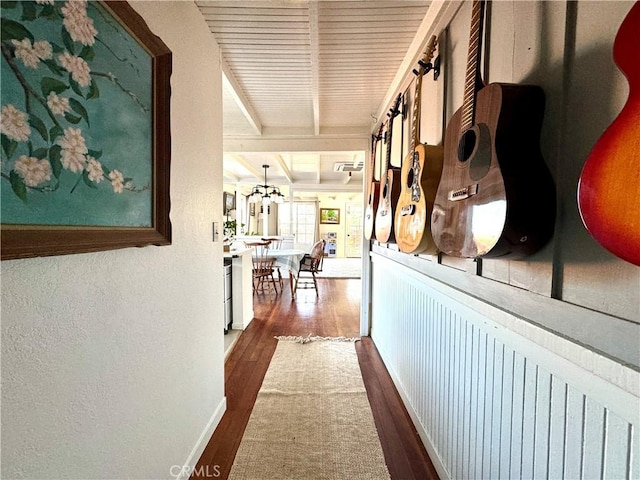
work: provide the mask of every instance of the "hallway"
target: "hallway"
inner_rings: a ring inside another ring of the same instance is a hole
[[[306,335],[310,333],[321,336],[358,336],[361,284],[359,279],[319,279],[320,298],[316,298],[314,290],[299,292],[297,301],[292,302],[288,288],[281,296],[258,295],[254,297],[255,318],[240,337],[225,364],[225,386],[227,401],[227,410],[213,436],[201,457],[195,470],[206,474],[195,478],[205,478],[207,472],[220,472],[220,478],[227,478],[258,392],[277,343],[273,336],[282,335]],[[438,478],[432,465],[373,343],[367,338],[363,338],[356,346],[366,388],[391,478],[404,480]]]

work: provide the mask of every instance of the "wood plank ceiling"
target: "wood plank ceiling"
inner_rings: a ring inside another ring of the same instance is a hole
[[[367,137],[402,62],[430,6],[428,1],[394,0],[323,1],[319,0],[211,0],[196,2],[221,49],[224,79],[224,138],[244,138],[256,141],[271,138],[285,138],[294,142],[298,138],[326,138]],[[332,148],[323,148],[321,152],[262,152],[241,151],[225,152],[224,168],[227,179],[236,183],[254,183],[263,163],[270,164],[269,181],[282,184],[333,185],[339,190],[353,177],[353,185],[361,186],[362,173],[334,172],[334,164],[342,162],[364,162],[363,156],[338,148],[338,152],[329,152]]]

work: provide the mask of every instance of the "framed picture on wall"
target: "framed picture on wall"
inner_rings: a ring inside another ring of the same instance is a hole
[[[223,192],[223,195],[224,211],[227,215],[230,210],[234,210],[236,207],[235,196],[236,195],[231,193],[225,192]]]
[[[320,224],[340,224],[340,209],[320,208]]]
[[[169,184],[170,174],[170,83],[172,55],[168,47],[150,31],[142,18],[127,2],[115,1],[85,2],[26,2],[3,2],[2,15],[1,168],[1,211],[2,259],[68,254],[171,243]]]

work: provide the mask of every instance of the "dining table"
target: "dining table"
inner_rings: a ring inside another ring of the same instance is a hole
[[[267,256],[275,258],[275,266],[289,269],[289,281],[292,292],[293,290],[293,277],[298,274],[301,262],[306,252],[300,249],[269,249]]]

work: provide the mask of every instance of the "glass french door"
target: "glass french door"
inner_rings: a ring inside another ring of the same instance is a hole
[[[363,205],[360,203],[346,203],[346,238],[345,257],[361,257],[363,230]]]

